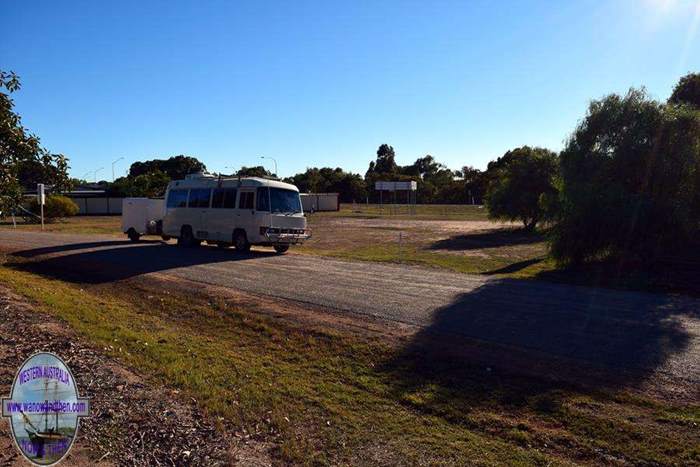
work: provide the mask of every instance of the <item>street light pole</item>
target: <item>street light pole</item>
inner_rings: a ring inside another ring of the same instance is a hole
[[[97,183],[97,173],[105,168],[103,167],[101,168],[100,168],[94,171],[94,183]]]
[[[125,158],[123,157],[121,157],[112,162],[112,182],[114,182],[115,178],[115,173],[114,168],[116,163]]]
[[[273,174],[277,177],[279,177],[278,173],[277,160],[271,157],[261,156],[261,159],[269,159],[273,161],[274,162],[275,170],[275,174]]]

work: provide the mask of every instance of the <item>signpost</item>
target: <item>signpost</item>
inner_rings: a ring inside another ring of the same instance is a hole
[[[41,229],[44,230],[44,215],[45,193],[45,185],[40,183],[37,186],[37,201],[40,206],[41,224]]]
[[[393,202],[391,211],[395,211],[394,214],[399,214],[401,205],[397,205],[397,192],[406,192],[406,204],[409,214],[415,214],[415,205],[417,201],[416,197],[417,187],[417,181],[375,181],[375,190],[379,192],[379,207],[382,212],[384,203],[383,192],[386,191],[393,195]]]

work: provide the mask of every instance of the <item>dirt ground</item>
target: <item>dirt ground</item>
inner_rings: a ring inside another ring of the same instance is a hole
[[[425,219],[406,217],[385,217],[367,218],[321,215],[310,215],[309,222],[313,237],[301,247],[291,250],[304,253],[337,256],[349,259],[358,259],[388,261],[392,259],[389,253],[400,249],[404,259],[432,266],[457,270],[461,272],[482,273],[507,267],[513,264],[545,258],[546,248],[543,235],[523,232],[518,224],[506,222],[493,222],[482,216],[476,219]],[[458,262],[464,259],[464,265]],[[478,263],[482,259],[487,261]]]
[[[3,396],[9,395],[16,370],[29,355],[41,350],[54,352],[64,359],[75,375],[81,397],[90,398],[91,416],[81,421],[76,442],[63,464],[81,466],[98,465],[268,465],[270,461],[264,444],[238,437],[221,428],[220,424],[203,414],[195,399],[184,400],[177,391],[151,381],[105,355],[101,350],[88,346],[64,324],[34,309],[30,303],[0,285],[0,390]],[[0,426],[0,466],[27,465],[13,444],[9,423],[3,420]]]
[[[374,261],[393,261],[395,256],[394,250],[402,249],[403,260],[464,272],[477,273],[496,271],[514,264],[542,259],[547,252],[542,235],[523,234],[518,223],[495,222],[488,219],[485,209],[474,206],[453,206],[421,205],[415,215],[390,215],[388,208],[380,212],[371,204],[368,211],[364,208],[353,211],[351,206],[343,206],[340,211],[307,214],[307,222],[314,236],[302,246],[292,248],[290,253],[302,253]],[[78,216],[46,224],[45,231],[50,232],[78,234],[106,234],[119,238],[125,238],[120,229],[121,216]],[[41,229],[37,224],[19,224],[16,229],[35,231]],[[0,229],[13,229],[11,222],[6,219],[0,225]],[[460,258],[464,260],[466,264],[459,264]]]

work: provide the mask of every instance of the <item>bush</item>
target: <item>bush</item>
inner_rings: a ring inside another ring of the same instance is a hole
[[[50,195],[46,197],[46,201],[44,207],[44,218],[53,219],[73,216],[77,214],[79,209],[76,203],[69,198],[59,195]],[[40,207],[36,198],[33,198],[30,204],[30,210],[34,213],[38,215],[40,214]]]
[[[680,105],[684,104],[694,106],[700,108],[700,73],[691,73],[681,78],[679,82],[676,86],[669,100],[670,104]]]
[[[575,263],[605,257],[627,258],[649,262],[688,245],[700,227],[700,113],[689,106],[664,105],[650,99],[643,90],[630,90],[626,96],[613,95],[591,103],[588,113],[568,142],[561,156],[561,190],[558,203],[558,220],[552,232],[551,253],[561,263]]]
[[[489,171],[490,181],[485,200],[491,218],[508,220],[513,221],[518,220],[522,221],[526,229],[531,230],[535,228],[537,223],[545,219],[547,213],[542,205],[541,200],[549,198],[556,193],[554,178],[557,172],[557,155],[547,149],[524,146],[507,152],[503,157],[490,164]]]

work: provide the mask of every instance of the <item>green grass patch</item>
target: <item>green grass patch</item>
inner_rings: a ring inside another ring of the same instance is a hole
[[[333,217],[366,218],[370,219],[383,218],[426,220],[447,220],[480,221],[488,220],[488,214],[485,207],[474,205],[457,205],[419,204],[414,206],[386,204],[382,206],[376,204],[349,203],[341,205],[341,209],[337,211],[307,213],[308,217],[313,218],[314,216]]]
[[[352,260],[411,264],[445,269],[456,272],[477,274],[507,266],[509,262],[508,258],[457,255],[432,252],[410,245],[400,247],[396,244],[376,244],[335,251],[331,250],[325,251],[305,251],[305,252]]]

